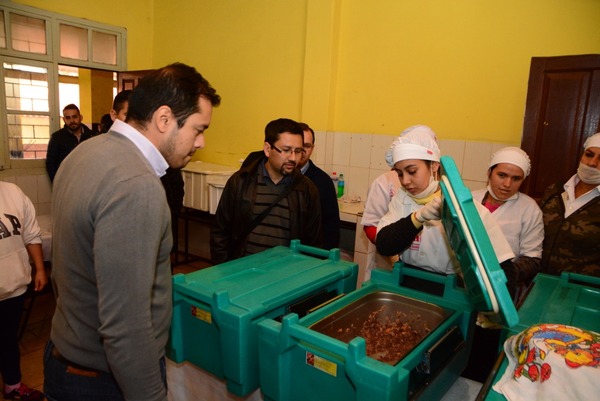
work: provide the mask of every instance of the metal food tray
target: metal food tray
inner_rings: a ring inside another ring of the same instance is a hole
[[[367,295],[341,309],[312,325],[308,328],[347,343],[359,335],[364,324],[371,316],[376,316],[377,321],[384,324],[388,318],[394,320],[398,311],[405,316],[402,321],[410,324],[419,334],[420,338],[416,343],[420,342],[437,328],[448,316],[448,312],[441,307],[437,305],[391,292],[379,291]],[[401,355],[384,363],[394,366],[406,355]],[[376,354],[368,356],[378,359]]]

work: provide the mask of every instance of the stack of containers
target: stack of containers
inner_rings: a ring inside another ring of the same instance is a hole
[[[302,245],[294,239],[289,248],[280,246],[256,254],[184,275],[175,275],[173,279],[174,305],[170,342],[167,352],[168,357],[176,363],[188,361],[200,368],[226,381],[228,391],[238,396],[245,396],[257,389],[259,385],[258,363],[257,324],[267,318],[278,320],[283,316],[291,312],[303,315],[320,304],[354,290],[356,286],[358,268],[357,264],[340,260],[339,248],[328,251]]]

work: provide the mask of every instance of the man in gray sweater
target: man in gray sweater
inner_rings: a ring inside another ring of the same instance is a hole
[[[220,97],[205,79],[192,67],[177,63],[154,71],[142,79],[129,98],[127,122],[115,121],[110,131],[78,146],[64,162],[54,181],[53,192],[53,263],[52,280],[57,299],[50,339],[44,355],[45,373],[44,390],[48,398],[62,401],[79,400],[115,401],[119,400],[167,400],[164,356],[172,310],[171,272],[169,255],[172,244],[169,208],[160,179],[168,167],[181,168],[190,160],[196,149],[204,147],[204,131],[209,127],[213,106],[220,105]]]

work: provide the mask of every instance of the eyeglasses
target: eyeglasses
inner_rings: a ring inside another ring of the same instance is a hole
[[[295,148],[297,149],[290,148],[280,149],[274,145],[271,144],[270,146],[278,152],[283,154],[290,155],[293,153],[298,156],[304,153],[305,151],[304,149],[300,148]]]

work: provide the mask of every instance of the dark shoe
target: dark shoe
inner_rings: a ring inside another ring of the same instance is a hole
[[[9,393],[4,393],[4,398],[7,400],[36,401],[43,400],[45,396],[40,391],[30,388],[21,382],[20,388],[14,390]]]

